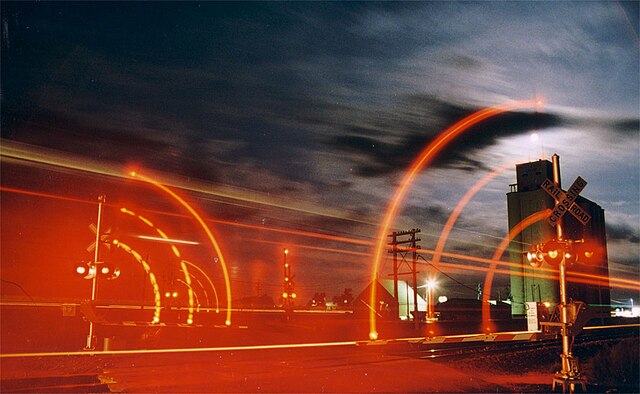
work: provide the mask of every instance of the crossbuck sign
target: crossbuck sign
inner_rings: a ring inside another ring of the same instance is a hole
[[[583,208],[576,203],[576,200],[579,194],[587,184],[585,180],[579,176],[578,176],[566,193],[557,184],[546,178],[541,185],[544,190],[555,199],[556,203],[554,208],[548,219],[549,223],[554,226],[558,224],[563,215],[568,211],[569,212],[585,226],[590,221],[591,217]]]

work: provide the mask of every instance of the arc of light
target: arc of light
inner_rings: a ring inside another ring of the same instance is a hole
[[[189,274],[192,279],[192,284],[194,280],[195,280],[204,293],[207,307],[210,307],[210,302],[207,290],[199,279],[191,273],[189,273]]]
[[[486,330],[491,331],[490,323],[489,322],[490,318],[489,301],[491,288],[495,269],[497,264],[495,261],[499,260],[508,246],[510,242],[526,228],[535,223],[548,217],[551,213],[551,209],[544,209],[546,210],[539,211],[530,215],[517,224],[512,228],[496,250],[493,256],[492,260],[495,260],[491,263],[485,279],[482,296],[482,312],[483,326]]]
[[[113,240],[112,243],[116,246],[123,249],[126,252],[133,256],[143,267],[148,276],[153,289],[155,301],[155,310],[154,314],[153,323],[160,323],[161,303],[161,299],[159,287],[155,276],[151,270],[149,265],[142,257],[138,252],[134,250],[129,246],[122,242],[118,240]]]
[[[231,315],[232,305],[230,280],[225,260],[220,248],[215,238],[202,218],[188,203],[170,189],[157,181],[135,172],[130,172],[130,176],[137,178],[157,187],[168,194],[182,205],[196,220],[198,222],[209,239],[219,259],[220,264],[222,268],[226,286],[227,304],[227,311],[225,323],[227,326],[231,326]]]
[[[376,305],[376,287],[373,283],[377,280],[379,264],[385,249],[387,234],[396,215],[399,207],[413,182],[420,171],[431,162],[437,153],[456,137],[474,125],[486,119],[511,110],[541,106],[543,102],[539,99],[514,101],[500,105],[486,108],[476,112],[460,120],[442,133],[423,150],[405,174],[389,203],[378,234],[372,267],[372,282],[370,298],[371,305]],[[374,311],[370,311],[370,339],[375,340],[378,336],[376,325],[376,315]]]
[[[449,235],[454,225],[464,208],[475,195],[491,180],[496,176],[508,168],[509,168],[514,164],[510,163],[498,168],[486,175],[472,186],[461,199],[449,217],[442,230],[432,258],[432,264],[436,265],[440,262],[440,258]]]
[[[217,292],[216,288],[210,278],[201,268],[194,264],[188,261],[184,260],[184,263],[194,268],[200,272],[207,280],[209,284],[213,290],[216,301],[216,313],[219,313],[219,301]]]
[[[171,249],[174,254],[181,263],[181,269],[185,277],[187,284],[189,284],[188,289],[188,298],[189,304],[187,321],[188,325],[193,323],[194,309],[194,293],[190,285],[190,276],[187,267],[182,262],[179,250],[168,236],[162,230],[158,228],[147,218],[137,214],[134,212],[123,207],[120,212],[127,214],[140,220],[146,225],[156,231],[161,238],[167,242],[170,242]]]
[[[189,293],[192,293],[195,298],[196,303],[199,305],[200,305],[200,303],[197,295],[193,290],[191,284],[183,280],[178,278],[177,281],[178,282],[184,284],[187,288]],[[191,323],[188,324],[192,324],[192,321]]]

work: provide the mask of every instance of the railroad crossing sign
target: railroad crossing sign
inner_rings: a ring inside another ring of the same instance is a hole
[[[567,211],[569,212],[585,226],[590,221],[591,217],[581,206],[576,203],[576,200],[579,194],[587,184],[585,180],[579,176],[578,176],[566,193],[556,184],[547,178],[542,182],[541,187],[550,195],[555,199],[556,203],[554,208],[548,219],[549,223],[553,226],[557,225],[562,217]]]
[[[100,241],[104,243],[108,250],[110,250],[111,244],[107,241],[109,241],[109,237],[111,232],[111,227],[100,236]],[[97,229],[96,225],[92,222],[88,227],[93,234],[96,235]],[[85,249],[89,252],[91,252],[95,249],[96,245],[96,242],[94,241]]]

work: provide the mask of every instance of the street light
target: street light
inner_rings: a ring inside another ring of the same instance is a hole
[[[426,281],[427,293],[427,319],[433,319],[433,292],[437,285],[437,283],[434,279],[430,279]]]

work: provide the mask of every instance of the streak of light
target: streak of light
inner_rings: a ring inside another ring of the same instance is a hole
[[[443,252],[445,244],[452,229],[459,216],[470,200],[491,180],[496,176],[505,170],[514,166],[514,163],[509,163],[498,168],[486,175],[472,186],[465,194],[456,206],[449,217],[442,230],[435,249],[432,262],[436,266],[440,260],[441,253]]]
[[[551,209],[544,209],[546,210],[539,211],[528,216],[513,227],[496,250],[493,256],[493,260],[499,260],[508,246],[510,242],[526,228],[535,223],[548,217],[551,213]],[[483,326],[488,330],[490,330],[489,323],[490,318],[489,305],[490,294],[491,290],[494,273],[496,267],[496,263],[492,263],[486,276],[482,296],[482,314]]]
[[[277,233],[307,237],[339,242],[357,244],[371,247],[374,243],[370,241],[326,234],[306,231],[285,229],[255,225],[246,224],[225,220],[206,218],[208,222],[244,228],[256,230],[264,230]],[[0,190],[19,194],[30,195],[46,198],[63,200],[87,204],[96,204],[92,201],[77,199],[63,196],[29,191],[0,186]],[[190,217],[187,215],[166,212],[155,210],[145,209],[145,212],[167,216],[183,218]],[[106,204],[105,205],[114,207],[116,205]]]
[[[275,200],[268,196],[261,195],[256,191],[225,185],[213,185],[207,182],[190,179],[186,181],[174,178],[170,180],[166,175],[161,183],[170,187],[192,192],[248,203],[294,211],[325,217],[333,218],[370,225],[376,224],[354,218],[349,215],[339,211],[308,206],[300,206],[298,202],[286,204]],[[80,158],[43,148],[3,139],[0,145],[0,156],[5,160],[12,160],[22,162],[28,162],[84,172],[121,178],[128,178],[128,175],[123,175],[122,166],[108,165],[85,158]],[[232,204],[232,203],[224,201],[220,203]]]
[[[187,209],[200,225],[209,239],[218,257],[222,268],[225,281],[227,297],[227,312],[225,324],[228,326],[231,325],[231,307],[232,303],[230,281],[225,260],[218,243],[203,219],[187,202],[166,186],[150,178],[135,172],[131,172],[130,176],[139,179],[157,187],[169,195],[177,201],[185,208]]]
[[[298,230],[282,229],[256,225],[244,224],[235,222],[216,219],[207,219],[211,222],[230,225],[243,228],[247,228],[257,230],[265,230],[273,232],[314,238],[355,244],[370,246],[374,243],[370,241],[325,234]]]
[[[325,234],[321,234],[258,226],[241,224],[236,222],[212,219],[206,219],[211,223],[250,228],[293,235],[297,235],[315,238],[321,238],[332,237]],[[87,204],[95,204],[95,201],[76,199],[58,195],[48,194],[4,187],[0,185],[0,190],[18,194],[31,195],[46,198],[63,200]],[[494,260],[460,254],[441,252],[440,256],[454,259],[491,264]],[[637,289],[639,285],[640,281],[613,277],[609,277],[611,281],[611,285],[620,284],[619,288],[633,289]],[[333,237],[332,240],[346,243],[350,243],[366,245],[373,245],[373,242],[343,237]],[[604,280],[606,277],[576,272],[568,272],[568,277],[575,276],[590,277],[597,280]],[[168,216],[184,218],[188,217],[187,215],[144,209],[147,212]],[[330,251],[363,256],[371,256],[371,254],[335,249],[331,249]],[[613,268],[611,264],[616,262],[609,261],[610,271],[629,273],[628,271]],[[514,267],[519,267],[520,264],[497,261],[496,264],[510,264]],[[261,241],[252,239],[251,242],[260,242],[271,243],[280,245],[280,243],[273,241]],[[428,254],[434,254],[435,250],[421,249],[421,252]],[[296,246],[310,249],[315,247],[301,245]],[[543,266],[538,270],[543,270],[554,271]],[[207,275],[204,274],[209,282],[211,282]],[[594,280],[589,283],[596,283]],[[316,247],[318,250],[323,248]],[[215,287],[212,286],[215,292]]]
[[[378,266],[387,245],[387,235],[399,208],[406,194],[420,171],[429,164],[438,152],[446,146],[449,142],[472,126],[486,119],[511,110],[533,107],[537,109],[542,103],[541,99],[515,101],[483,109],[468,116],[453,125],[443,132],[424,149],[408,169],[390,201],[378,233],[372,269],[372,283],[376,283],[378,276]],[[376,314],[370,311],[370,328],[369,337],[373,340],[377,339]],[[372,306],[376,304],[376,285],[371,285],[370,302]]]
[[[191,241],[175,239],[166,238],[149,236],[141,235],[137,235],[136,238],[153,241],[179,244],[194,245],[199,245],[200,243],[195,241]]]
[[[117,240],[113,240],[112,243],[116,246],[123,249],[126,252],[133,256],[143,267],[148,276],[153,289],[155,301],[155,310],[154,314],[153,323],[160,323],[161,303],[161,299],[159,287],[155,276],[151,270],[149,265],[142,257],[139,253],[134,250],[129,246]]]
[[[636,289],[640,289],[640,281],[614,277],[610,276],[596,275],[586,273],[574,272],[567,272],[567,278],[574,277],[586,278],[581,281],[577,279],[570,281],[577,282],[595,284],[606,285],[608,279],[612,285],[616,284],[618,288]],[[521,264],[509,262],[493,259],[489,259],[464,255],[460,254],[443,252],[441,257],[445,257],[467,261],[481,263],[501,265],[516,268],[521,268]],[[555,273],[555,276],[545,276],[543,277],[557,279],[558,270],[542,266],[536,271]],[[464,274],[464,269],[472,267],[467,265],[453,265],[441,262],[439,265],[451,267],[459,267]],[[433,254],[436,252],[428,249],[420,249],[420,253]],[[486,273],[487,268],[482,268]]]
[[[603,326],[593,326],[583,327],[583,330],[593,330],[606,329],[619,328],[640,327],[640,324],[621,324],[623,325],[617,324],[619,325]]]
[[[246,241],[257,243],[270,244],[281,246],[283,247],[288,246],[294,246],[298,249],[306,249],[332,253],[345,254],[368,257],[372,255],[369,253],[361,252],[357,252],[349,250],[330,248],[321,247],[302,244],[288,242],[270,241],[264,240],[250,239]]]
[[[187,318],[187,324],[193,324],[194,308],[194,293],[191,286],[190,277],[187,267],[182,262],[180,253],[174,243],[170,243],[171,249],[174,254],[180,263],[181,269],[185,277],[186,282],[184,283],[188,285],[188,294],[189,310]],[[126,208],[121,207],[120,212],[136,218],[152,229],[156,231],[164,242],[172,242],[173,240],[168,237],[163,231],[155,226],[152,221]],[[140,238],[145,236],[139,236]]]
[[[45,198],[59,199],[60,200],[73,202],[85,204],[90,204],[94,205],[96,202],[85,200],[58,195],[54,195],[43,193],[24,190],[18,189],[2,186],[0,186],[0,191],[4,191],[7,192],[20,194],[40,197]]]
[[[409,341],[424,340],[424,337],[416,337],[412,338],[404,338],[388,339],[384,341],[369,342],[355,341],[289,344],[237,346],[223,347],[195,348],[148,349],[130,350],[90,351],[62,352],[17,353],[0,354],[0,359],[5,358],[51,357],[72,356],[125,355],[160,354],[219,352],[231,352],[240,351],[263,350],[297,349],[331,347],[356,346],[369,346],[377,344],[396,343],[399,341]],[[640,327],[640,324],[627,324],[629,325],[610,326],[588,327],[583,328],[586,330],[632,327]],[[481,336],[486,337],[491,337],[483,334],[464,334],[458,335],[443,336],[445,338],[469,338]],[[524,334],[530,332],[518,331],[510,332],[497,332],[493,335],[506,334]]]
[[[0,354],[0,358],[40,357],[71,356],[119,355],[157,354],[174,353],[191,353],[214,352],[242,351],[251,350],[267,350],[290,349],[309,348],[328,347],[351,346],[355,346],[359,343],[355,341],[346,341],[344,342],[308,343],[296,344],[262,345],[198,348],[166,349],[117,350],[111,351],[88,351],[66,352],[17,353],[9,354]]]

